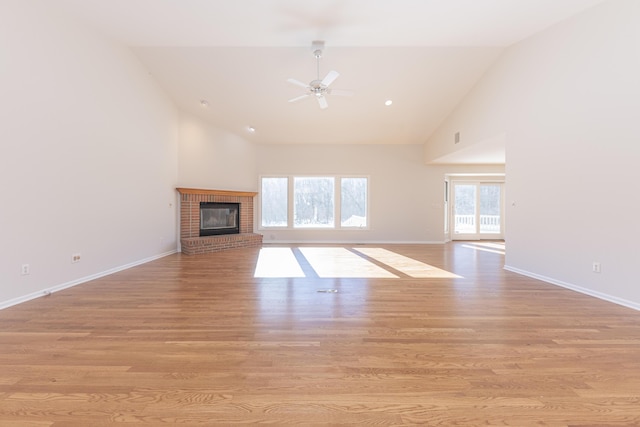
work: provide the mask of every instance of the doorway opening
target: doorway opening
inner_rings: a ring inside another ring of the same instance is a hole
[[[505,235],[504,206],[504,177],[490,179],[482,177],[452,177],[447,178],[445,189],[448,193],[445,197],[445,230],[450,240],[503,240]]]

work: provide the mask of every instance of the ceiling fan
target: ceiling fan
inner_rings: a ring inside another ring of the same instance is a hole
[[[292,78],[288,79],[289,83],[305,88],[307,93],[291,99],[287,102],[296,102],[307,98],[313,96],[317,99],[321,109],[324,109],[328,107],[328,103],[325,96],[327,95],[350,96],[354,95],[351,91],[339,90],[328,88],[340,74],[336,71],[330,71],[321,81],[320,76],[320,60],[324,46],[324,41],[312,41],[312,50],[317,62],[317,74],[316,79],[307,84]]]

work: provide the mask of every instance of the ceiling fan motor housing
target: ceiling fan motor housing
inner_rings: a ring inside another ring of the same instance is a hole
[[[312,42],[311,50],[316,58],[321,58],[323,50],[324,50],[324,41],[321,41],[317,40]]]

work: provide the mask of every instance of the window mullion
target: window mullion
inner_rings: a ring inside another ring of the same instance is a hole
[[[288,180],[288,228],[294,228],[294,202],[295,204],[294,195],[294,177],[289,175]]]
[[[342,183],[342,179],[340,176],[336,176],[334,182],[334,228],[338,229],[341,228],[341,212],[342,208],[341,191],[340,191]]]

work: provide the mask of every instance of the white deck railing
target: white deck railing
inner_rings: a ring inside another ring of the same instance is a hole
[[[454,215],[454,229],[456,233],[476,233],[476,227],[475,223],[476,217],[475,215]],[[501,229],[500,215],[480,215],[479,222],[480,220],[480,233],[500,233]]]

